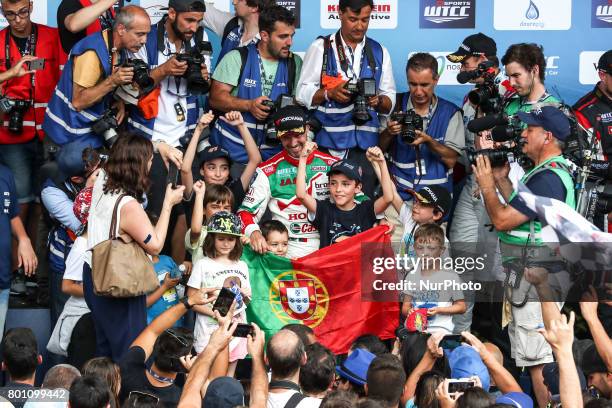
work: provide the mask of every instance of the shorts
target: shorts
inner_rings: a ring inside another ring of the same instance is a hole
[[[14,176],[18,201],[19,205],[34,202],[39,195],[41,182],[40,177],[40,169],[44,162],[44,151],[42,142],[36,138],[29,142],[14,144],[4,144],[0,145],[0,162],[10,168]]]

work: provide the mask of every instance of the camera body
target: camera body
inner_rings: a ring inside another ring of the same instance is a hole
[[[105,146],[108,148],[112,147],[118,136],[117,130],[119,125],[116,118],[117,110],[112,108],[105,111],[100,118],[93,122],[91,128],[94,134],[102,137],[104,141]]]
[[[501,104],[501,99],[498,87],[495,83],[494,78],[490,77],[485,77],[484,83],[476,85],[474,89],[468,93],[468,100],[474,105],[480,108],[484,113],[492,113],[498,111]]]
[[[199,41],[191,50],[185,53],[176,55],[176,59],[181,62],[187,62],[188,66],[182,77],[187,80],[187,87],[190,92],[195,95],[202,95],[208,93],[210,89],[209,82],[203,79],[201,72],[201,65],[205,63],[205,57],[212,55],[213,50],[210,42],[206,41]]]
[[[467,157],[469,161],[472,165],[476,165],[476,158],[480,155],[488,157],[492,167],[503,167],[506,162],[512,163],[515,162],[519,162],[519,158],[521,157],[520,151],[520,147],[518,147],[518,153],[517,151],[517,147],[513,148],[502,147],[497,149],[484,149],[475,151],[473,150],[467,150]]]
[[[150,77],[150,73],[148,65],[143,60],[139,59],[129,59],[122,64],[123,67],[132,67],[134,71],[134,76],[133,82],[139,86],[142,95],[145,95],[149,93],[154,89],[155,85],[154,80]]]
[[[403,143],[409,144],[413,143],[416,139],[416,130],[423,131],[424,125],[423,118],[412,109],[405,112],[395,112],[391,114],[391,119],[401,124],[402,128],[399,135],[399,136]]]
[[[31,102],[27,100],[11,99],[3,95],[0,99],[0,112],[9,115],[8,126],[8,130],[12,133],[21,133],[23,129],[23,117],[31,105]]]
[[[372,119],[371,115],[368,111],[368,105],[367,100],[376,95],[376,81],[372,78],[362,78],[355,82],[347,82],[345,87],[353,96],[354,107],[352,117],[353,122],[358,125],[362,125]]]

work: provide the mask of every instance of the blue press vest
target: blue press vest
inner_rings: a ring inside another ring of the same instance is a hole
[[[142,115],[137,106],[129,105],[129,115],[127,121],[128,129],[133,132],[149,139],[153,138],[154,132],[155,118],[147,120]],[[145,46],[147,53],[148,64],[151,70],[158,66],[158,36],[157,23],[151,27]],[[186,96],[187,107],[186,107],[186,125],[188,130],[195,129],[198,120],[199,112],[197,96]],[[162,98],[161,92],[159,98]]]
[[[242,34],[242,27],[238,26],[231,30],[226,37],[222,39],[222,48],[218,57],[216,61],[221,61],[224,56],[229,52],[239,47],[240,45],[240,41]]]
[[[51,270],[57,273],[63,273],[66,267],[65,261],[73,245],[73,241],[65,227],[55,220],[51,229],[50,229],[47,242],[49,251],[48,256],[49,266]],[[49,187],[58,188],[56,184],[51,179],[47,179],[42,185],[42,189]]]
[[[352,119],[353,103],[341,104],[332,100],[317,107],[314,111],[314,116],[322,123],[322,129],[317,133],[315,140],[319,146],[337,150],[353,148],[357,146],[364,150],[370,147],[377,145],[379,136],[379,121],[377,112],[370,108],[368,110],[373,119],[360,126],[356,126]],[[366,46],[370,47],[374,58],[375,72],[373,73],[368,63],[367,53],[363,52],[361,60],[360,78],[374,78],[378,89],[380,84],[383,60],[383,48],[379,43],[366,37]],[[328,50],[328,62],[325,74],[336,77],[340,71],[335,56],[331,40]]]
[[[257,46],[253,43],[247,46],[248,54],[243,73],[239,81],[237,97],[241,99],[255,99],[263,95],[260,67]],[[232,160],[241,163],[247,163],[247,156],[243,141],[236,128],[218,119],[210,133],[211,144],[221,146],[229,152]],[[244,121],[260,150],[264,161],[281,151],[281,145],[271,146],[264,144],[265,138],[265,124],[260,122],[249,112],[242,112]],[[289,94],[288,79],[288,66],[287,59],[280,59],[277,69],[273,87],[269,98],[274,101],[282,94]]]
[[[91,35],[78,42],[72,49],[70,57],[65,65],[57,87],[49,102],[42,127],[45,133],[58,145],[63,145],[71,141],[84,139],[94,148],[102,146],[102,138],[93,133],[91,129],[92,122],[98,119],[110,105],[111,94],[106,95],[103,100],[92,106],[79,112],[75,110],[71,103],[73,95],[73,67],[74,57],[81,55],[87,51],[91,50],[95,51],[103,67],[104,77],[108,77],[111,73],[111,67],[109,63],[109,52],[107,44],[102,35],[102,31]]]
[[[390,172],[396,183],[398,192],[405,202],[413,197],[405,190],[427,185],[442,185],[450,192],[452,192],[452,169],[448,169],[437,154],[431,151],[426,144],[420,144],[420,161],[425,164],[425,172],[417,186],[413,185],[419,178],[415,164],[416,160],[416,153],[414,147],[406,144],[397,136],[394,140],[391,152],[391,163]],[[425,132],[438,142],[443,143],[450,120],[460,108],[447,100],[437,97],[438,103]],[[402,101],[401,110],[405,112],[407,108],[409,93],[406,93]]]

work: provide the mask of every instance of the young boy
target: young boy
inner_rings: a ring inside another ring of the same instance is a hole
[[[341,160],[333,164],[328,172],[330,191],[330,200],[317,200],[306,192],[306,162],[308,157],[318,146],[312,142],[307,142],[301,152],[298,167],[296,182],[296,196],[308,210],[308,217],[312,224],[320,231],[320,248],[339,242],[373,227],[377,220],[375,215],[383,213],[393,200],[393,189],[385,159],[379,147],[370,147],[366,153],[366,157],[372,164],[378,176],[383,189],[383,196],[375,200],[369,200],[359,203],[355,201],[355,195],[361,191],[362,168],[349,160]]]
[[[273,254],[284,258],[287,255],[289,238],[288,231],[284,224],[277,220],[269,220],[264,222],[260,226],[261,232]]]
[[[403,293],[402,315],[407,317],[406,322],[410,322],[412,313],[419,313],[419,309],[426,309],[427,323],[427,333],[442,332],[450,335],[454,328],[452,315],[464,313],[466,309],[463,292],[452,285],[454,281],[457,285],[461,282],[457,274],[453,271],[445,270],[443,266],[444,262],[442,255],[445,249],[445,236],[442,227],[433,223],[427,223],[418,227],[414,234],[414,245],[418,261],[418,265],[414,272],[406,276],[406,283],[412,287]]]

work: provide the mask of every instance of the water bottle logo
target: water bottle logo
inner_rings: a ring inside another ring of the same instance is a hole
[[[525,14],[525,17],[530,20],[534,20],[538,19],[540,14],[538,8],[533,1],[534,0],[530,0],[529,6]]]

